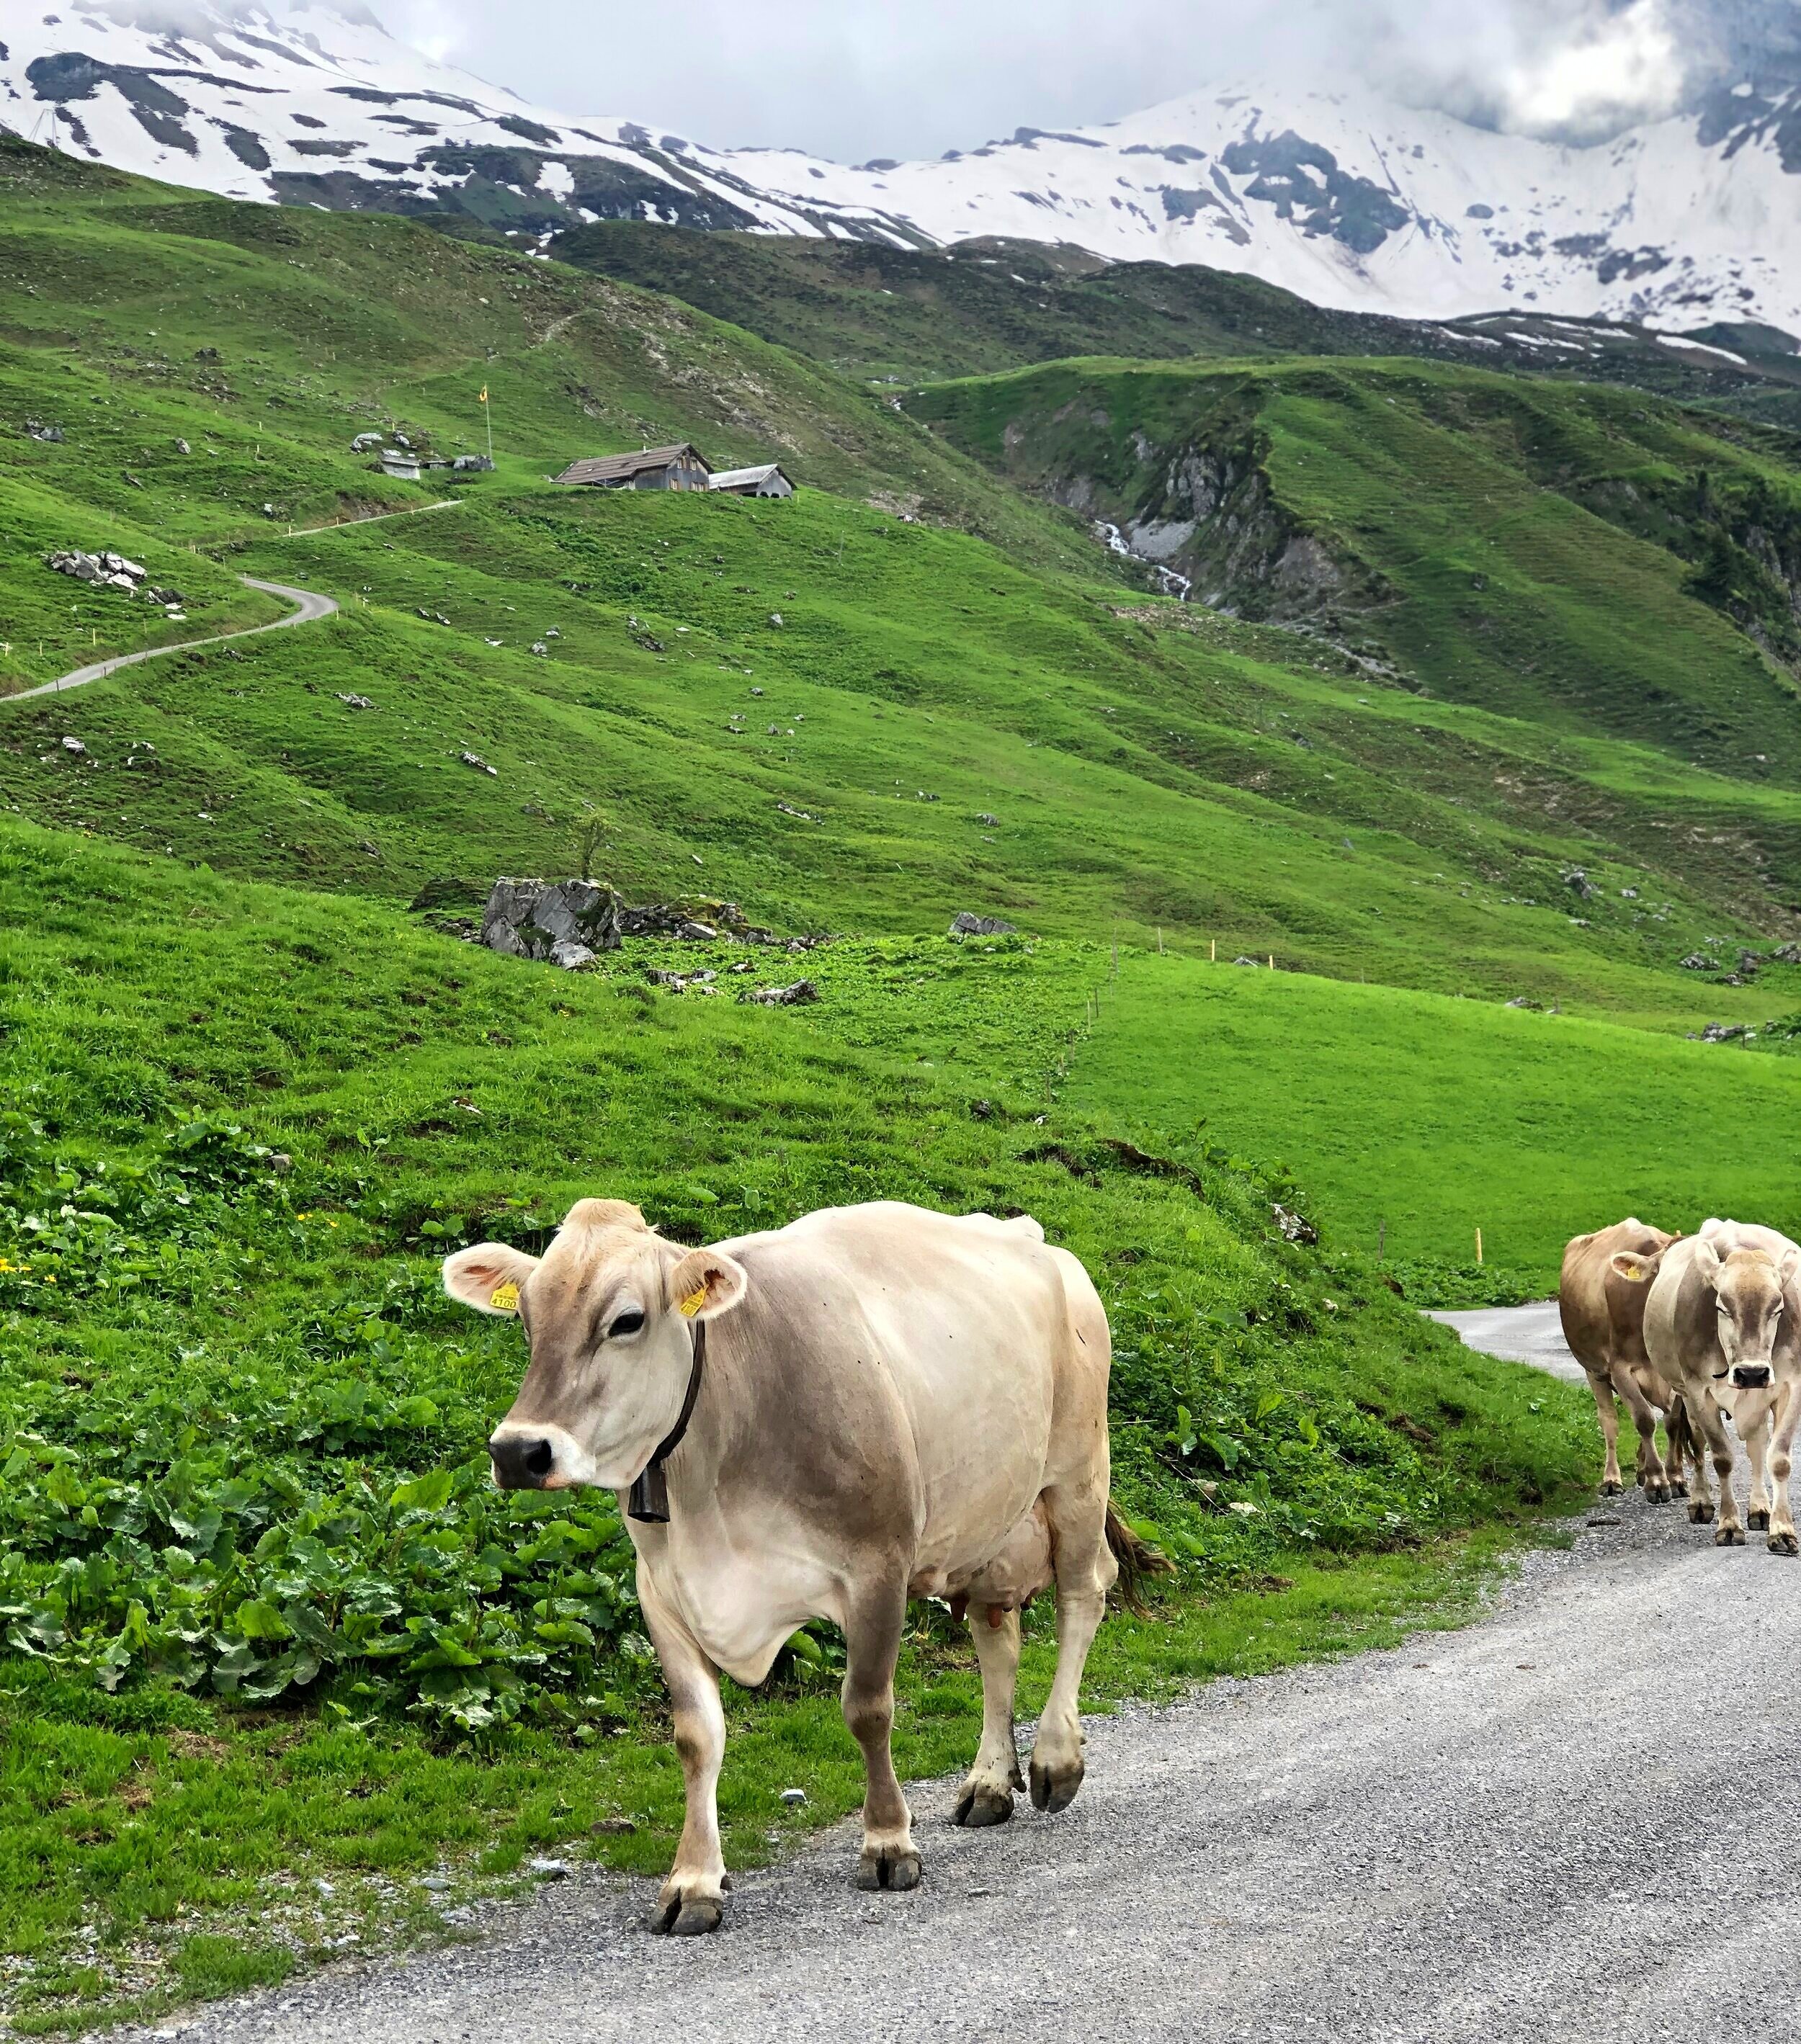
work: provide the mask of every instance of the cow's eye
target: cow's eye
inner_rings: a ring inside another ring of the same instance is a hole
[[[640,1331],[645,1324],[645,1316],[642,1312],[631,1310],[618,1316],[607,1329],[610,1339],[629,1335]]]

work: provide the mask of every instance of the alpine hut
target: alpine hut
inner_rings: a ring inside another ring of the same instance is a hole
[[[710,480],[710,489],[714,492],[761,498],[788,498],[795,494],[795,485],[778,463],[772,463],[754,467],[714,473]]]
[[[618,455],[578,459],[553,479],[557,484],[613,489],[706,491],[712,475],[711,465],[692,444],[684,443]]]

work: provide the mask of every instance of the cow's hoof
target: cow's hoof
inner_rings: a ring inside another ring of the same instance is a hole
[[[1030,1797],[1035,1808],[1044,1813],[1054,1814],[1065,1808],[1073,1800],[1080,1788],[1085,1773],[1084,1763],[1078,1758],[1072,1766],[1056,1769],[1043,1765],[1034,1756],[1029,1768]]]
[[[862,1851],[855,1884],[864,1890],[905,1891],[918,1887],[922,1878],[922,1863],[918,1852],[911,1847],[865,1846]]]
[[[1770,1533],[1767,1543],[1768,1551],[1775,1554],[1793,1557],[1801,1554],[1801,1543],[1794,1531]]]
[[[655,1927],[660,1934],[679,1937],[692,1937],[706,1934],[718,1930],[722,1919],[722,1904],[718,1898],[703,1896],[683,1897],[675,1895],[663,1904]]]
[[[1743,1529],[1735,1525],[1721,1525],[1714,1534],[1714,1544],[1718,1546],[1727,1546],[1745,1544],[1745,1536]]]
[[[1648,1501],[1661,1504],[1671,1501],[1671,1490],[1667,1484],[1653,1483],[1645,1485],[1645,1493]]]
[[[1685,1481],[1677,1479],[1672,1481],[1670,1489],[1672,1499],[1686,1499],[1689,1494],[1689,1486]]]
[[[1599,1487],[1599,1495],[1603,1497],[1614,1497],[1623,1495],[1623,1485],[1618,1481],[1604,1481]]]
[[[1746,1524],[1748,1530],[1765,1531],[1768,1530],[1770,1518],[1769,1512],[1764,1510],[1751,1510],[1747,1514]]]
[[[1688,1519],[1692,1524],[1705,1524],[1711,1523],[1714,1516],[1714,1509],[1711,1504],[1704,1500],[1696,1500],[1691,1503],[1688,1511]]]
[[[973,1828],[995,1826],[1010,1821],[1014,1812],[1014,1799],[1010,1793],[985,1785],[965,1788],[956,1805],[952,1820],[956,1824]]]

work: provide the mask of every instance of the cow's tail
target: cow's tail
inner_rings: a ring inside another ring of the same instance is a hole
[[[1143,1584],[1148,1577],[1175,1573],[1174,1564],[1160,1550],[1139,1536],[1131,1527],[1110,1496],[1106,1508],[1105,1537],[1119,1568],[1115,1591],[1124,1606],[1137,1616],[1149,1616],[1151,1612],[1143,1596]]]

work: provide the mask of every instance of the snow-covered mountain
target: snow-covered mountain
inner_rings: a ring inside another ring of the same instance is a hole
[[[41,15],[0,0],[0,121],[18,133],[171,181],[284,203],[470,214],[541,245],[564,226],[608,217],[942,245],[987,236],[1074,244],[1107,259],[1205,263],[1254,274],[1326,305],[1438,319],[1510,307],[1682,327],[1753,319],[1801,334],[1801,92],[1787,0],[1735,0],[1731,59],[1745,75],[1714,83],[1684,113],[1585,148],[1500,133],[1353,85],[1331,90],[1264,83],[1199,92],[1104,126],[1057,134],[1031,130],[933,162],[842,166],[791,151],[722,151],[616,117],[571,117],[533,106],[398,44],[364,11],[232,10],[94,0]]]

